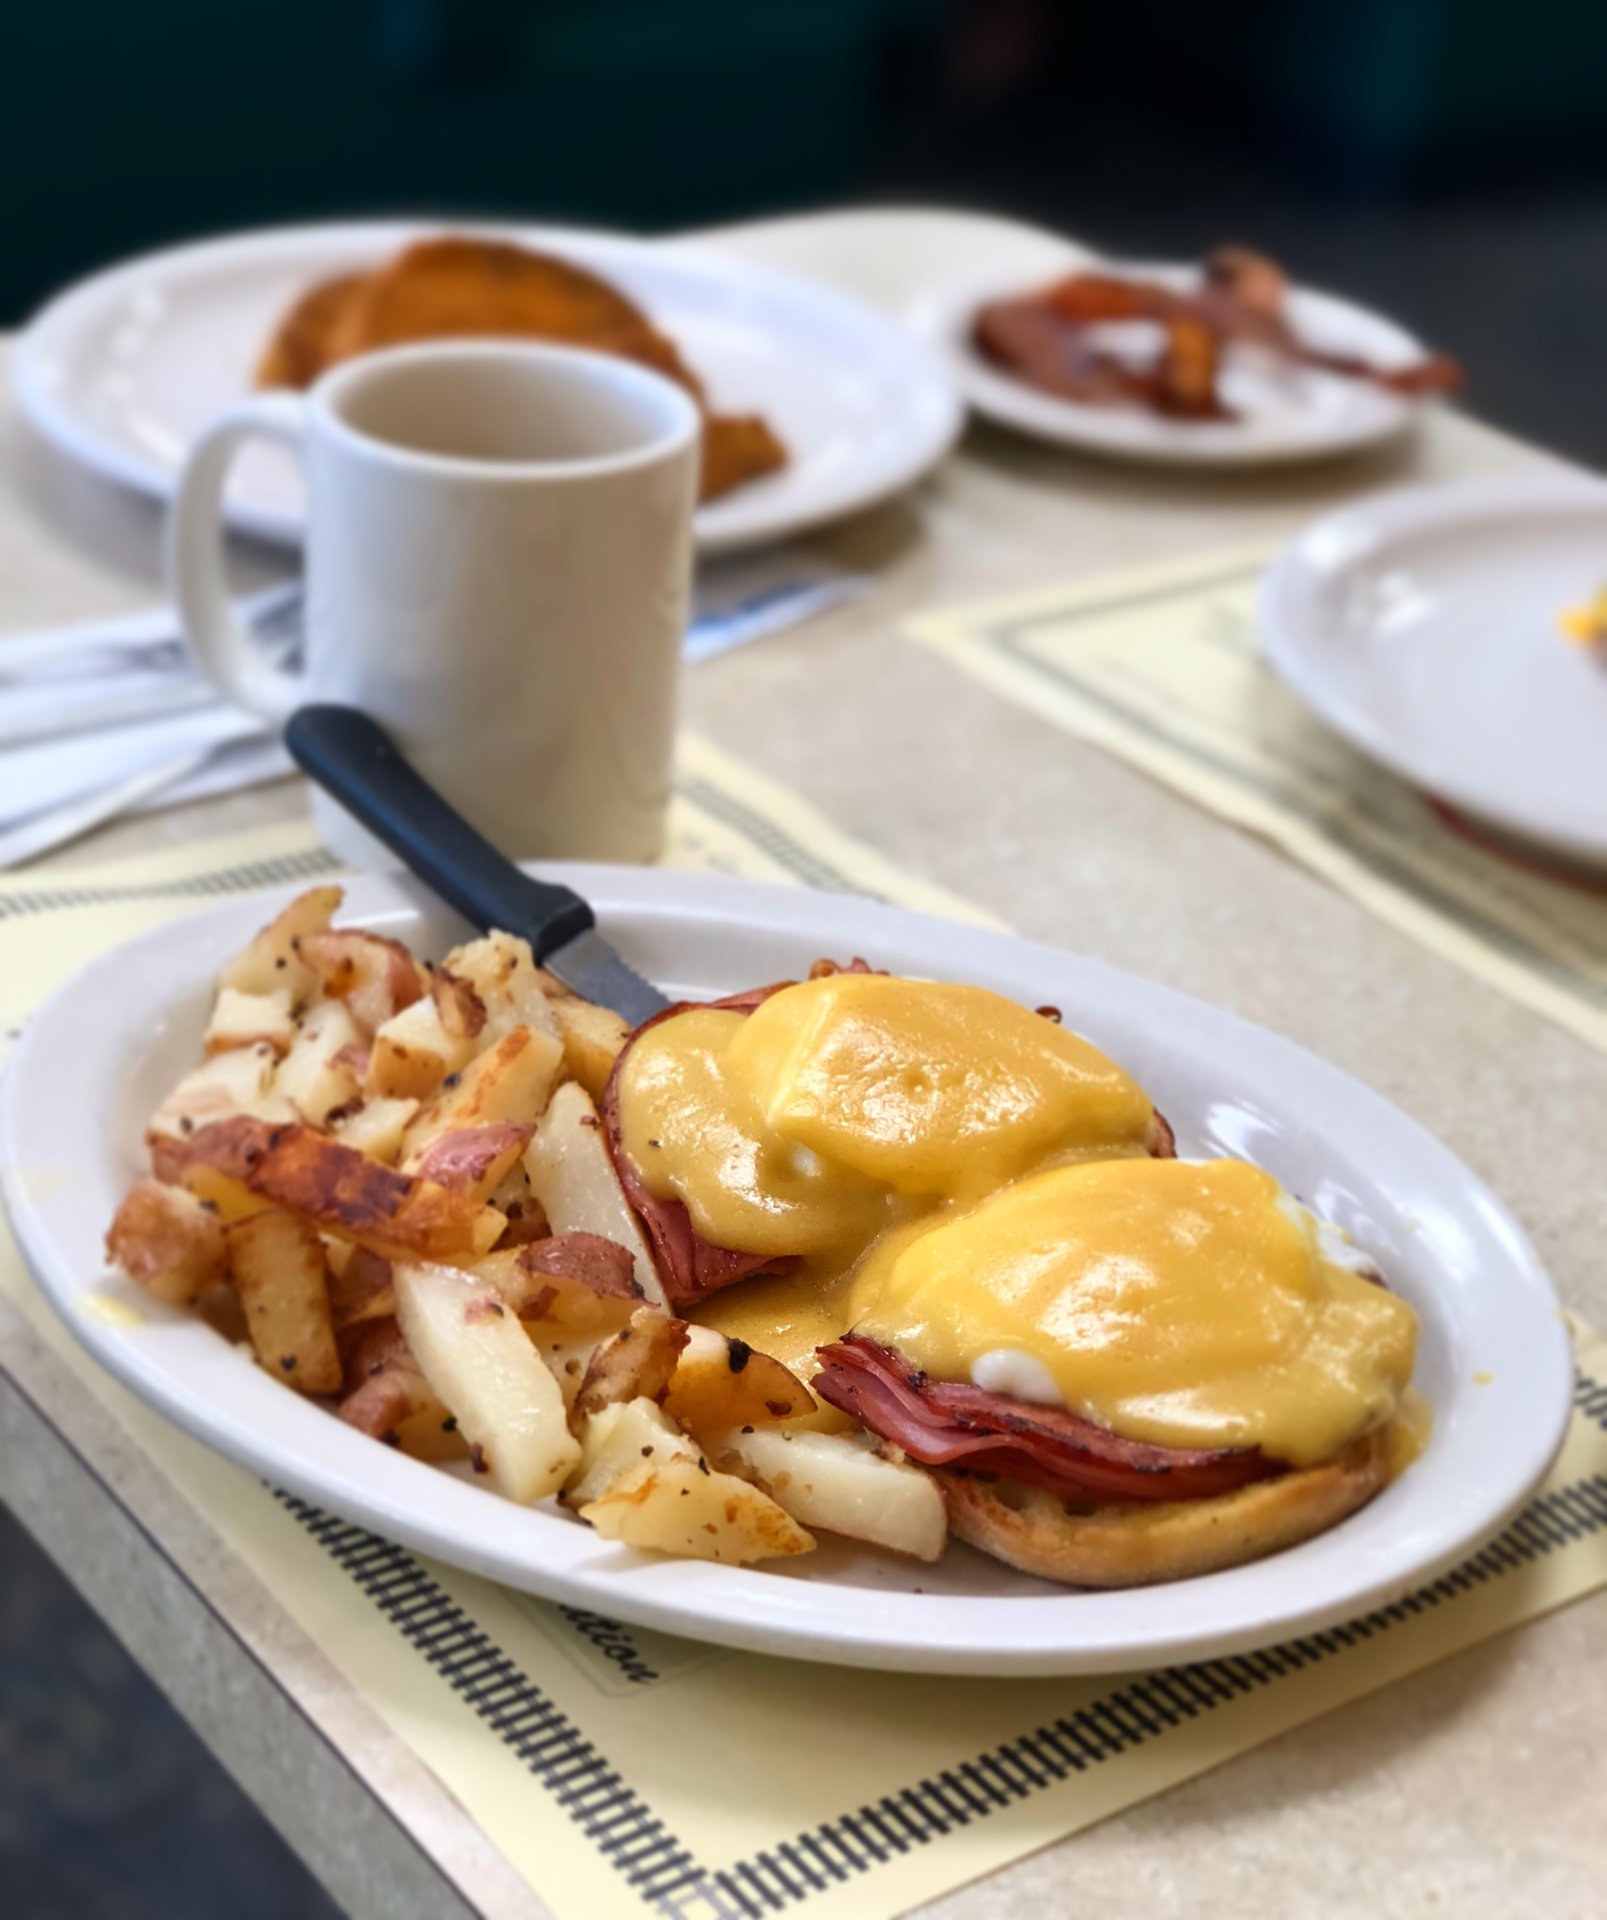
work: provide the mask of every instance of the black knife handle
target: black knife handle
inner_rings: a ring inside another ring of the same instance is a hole
[[[333,703],[302,706],[286,723],[285,744],[299,766],[452,907],[481,930],[507,929],[528,939],[538,960],[596,924],[590,904],[568,888],[536,880],[521,871],[461,816],[412,767],[379,724],[359,709]]]

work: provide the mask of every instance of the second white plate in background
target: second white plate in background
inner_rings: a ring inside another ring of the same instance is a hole
[[[172,249],[110,269],[63,293],[36,316],[17,343],[12,361],[19,403],[35,428],[71,458],[104,476],[165,500],[170,495],[187,446],[209,419],[250,392],[255,366],[280,315],[307,286],[343,272],[379,264],[418,236],[446,231],[507,239],[578,262],[616,283],[678,344],[720,411],[762,413],[789,447],[789,466],[698,510],[694,531],[701,553],[756,546],[837,519],[906,489],[943,456],[959,431],[964,412],[941,362],[897,324],[842,292],[695,248],[562,229],[441,221],[344,224],[272,230]],[[254,445],[237,463],[228,497],[228,520],[236,530],[290,544],[302,538],[304,503],[299,473],[281,449]]]
[[[1359,749],[1414,784],[1497,827],[1578,860],[1607,867],[1607,656],[1568,642],[1558,625],[1564,611],[1588,603],[1607,581],[1607,486],[1583,479],[1500,481],[1406,491],[1348,508],[1318,521],[1277,557],[1264,580],[1260,610],[1262,646],[1271,665],[1320,718]]]

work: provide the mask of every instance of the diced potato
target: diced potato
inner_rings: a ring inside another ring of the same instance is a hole
[[[297,950],[302,961],[314,972],[325,995],[344,1002],[366,1036],[418,1000],[427,992],[427,975],[406,947],[393,939],[364,930],[342,929],[303,935]]]
[[[207,1055],[265,1044],[278,1056],[288,1051],[295,1034],[291,992],[287,987],[260,994],[248,994],[228,987],[220,988],[204,1039],[204,1049]]]
[[[816,1403],[808,1388],[780,1361],[703,1326],[692,1325],[664,1402],[673,1419],[694,1435],[752,1424],[767,1423],[813,1413]]]
[[[642,1306],[632,1314],[629,1324],[603,1343],[593,1353],[576,1400],[576,1413],[587,1417],[614,1403],[639,1398],[661,1400],[675,1371],[678,1356],[687,1339],[687,1325],[656,1307]]]
[[[508,1216],[508,1226],[500,1246],[511,1247],[550,1236],[551,1229],[544,1210],[534,1196],[522,1157],[489,1197],[489,1203]]]
[[[576,1332],[565,1329],[556,1329],[541,1323],[525,1323],[525,1331],[558,1383],[568,1409],[573,1409],[595,1350],[606,1335],[593,1332]]]
[[[646,1301],[663,1305],[664,1292],[640,1226],[620,1187],[592,1099],[577,1082],[566,1082],[553,1093],[524,1158],[531,1186],[555,1234],[577,1231],[594,1233],[626,1247],[632,1255],[636,1279]]]
[[[253,1347],[263,1368],[303,1394],[335,1393],[342,1385],[342,1371],[329,1308],[327,1269],[322,1241],[310,1225],[287,1214],[268,1211],[230,1225],[226,1235],[231,1276],[244,1308]]]
[[[615,1063],[631,1030],[621,1016],[610,1009],[574,996],[554,1000],[550,1004],[563,1044],[566,1075],[583,1086],[595,1101],[601,1102]]]
[[[550,1271],[543,1263],[543,1247],[539,1244],[498,1248],[474,1270],[498,1289],[499,1295],[523,1321],[571,1333],[588,1333],[598,1337],[622,1329],[643,1302],[633,1274],[619,1285],[611,1274],[578,1272],[573,1262],[565,1263],[569,1271]]]
[[[274,1093],[292,1104],[299,1116],[313,1126],[323,1126],[331,1112],[358,1098],[360,1078],[353,1061],[362,1054],[365,1037],[347,1006],[338,999],[320,1000],[307,1012],[274,1080]]]
[[[221,1052],[184,1076],[155,1110],[148,1124],[147,1136],[184,1138],[202,1126],[252,1109],[268,1096],[274,1079],[277,1056],[272,1046],[264,1043]]]
[[[185,1190],[147,1178],[137,1181],[122,1202],[106,1238],[107,1259],[155,1297],[176,1305],[190,1305],[226,1277],[225,1236],[218,1218]]]
[[[405,1171],[416,1170],[426,1149],[438,1136],[449,1131],[501,1123],[532,1125],[545,1108],[562,1059],[562,1046],[554,1035],[518,1026],[447,1081],[438,1095],[416,1117],[404,1135],[402,1165]]]
[[[325,1249],[331,1269],[329,1292],[332,1318],[337,1331],[394,1317],[395,1309],[391,1263],[366,1248],[335,1241]]]
[[[528,1123],[501,1122],[451,1129],[434,1137],[410,1165],[408,1171],[485,1202],[518,1165],[534,1129]]]
[[[343,1422],[415,1458],[433,1461],[464,1459],[469,1451],[455,1418],[428,1384],[393,1318],[363,1324],[345,1355],[345,1380],[339,1414]]]
[[[454,973],[448,965],[444,964],[434,969],[430,977],[430,994],[444,1032],[455,1040],[472,1044],[479,1040],[486,1026],[487,1014],[484,1003],[471,983]]]
[[[300,1217],[323,1231],[365,1246],[387,1259],[474,1260],[489,1252],[507,1223],[500,1213],[466,1196],[384,1166],[305,1125],[270,1126],[247,1118],[236,1118],[201,1130],[188,1141],[184,1184],[196,1191],[195,1170],[208,1167],[234,1185],[224,1195],[244,1193]]]
[[[636,1471],[645,1460],[663,1464],[683,1459],[695,1465],[701,1456],[698,1448],[651,1398],[638,1398],[610,1404],[587,1420],[581,1434],[581,1462],[561,1496],[561,1503],[574,1509],[583,1506],[600,1496],[612,1483]]]
[[[580,1516],[605,1537],[635,1548],[738,1565],[812,1551],[814,1538],[759,1489],[731,1475],[709,1469],[706,1462],[678,1459],[663,1463],[647,1459],[580,1508]]]
[[[251,943],[220,971],[218,987],[255,995],[288,989],[296,1006],[308,999],[317,987],[316,975],[301,960],[296,950],[299,939],[327,930],[344,897],[340,887],[324,885],[302,893],[254,937]]]
[[[227,1225],[273,1209],[271,1201],[253,1191],[238,1179],[202,1162],[191,1161],[183,1165],[176,1177],[177,1183],[214,1217]]]
[[[556,1037],[556,1027],[527,941],[499,930],[449,952],[443,970],[472,988],[484,1010],[484,1025],[477,1037],[481,1049],[493,1046],[520,1025]]]
[[[579,1463],[580,1449],[569,1430],[565,1403],[557,1382],[494,1290],[457,1269],[425,1264],[401,1264],[395,1270],[397,1313],[403,1334],[427,1381],[455,1418],[477,1466],[510,1498],[527,1504],[557,1491]]]
[[[473,1040],[447,1034],[436,1001],[426,996],[385,1022],[376,1032],[364,1087],[370,1095],[423,1101],[434,1097],[448,1075],[461,1069],[473,1055]]]
[[[376,1097],[363,1100],[361,1104],[344,1113],[331,1130],[341,1143],[388,1165],[393,1165],[400,1156],[402,1139],[406,1127],[418,1111],[419,1103],[416,1099]]]
[[[887,1460],[857,1440],[840,1434],[755,1427],[750,1430],[735,1428],[707,1440],[708,1457],[715,1466],[746,1478],[764,1490],[799,1523],[856,1538],[930,1563],[941,1557],[948,1537],[944,1501],[936,1483],[918,1467]]]

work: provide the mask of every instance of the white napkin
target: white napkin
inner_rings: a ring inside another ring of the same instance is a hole
[[[190,664],[171,608],[144,614],[0,639],[0,834],[136,778],[143,770],[205,755],[193,770],[134,801],[129,811],[144,811],[246,788],[285,776],[294,768],[274,733],[218,701]],[[694,662],[797,624],[868,589],[869,580],[822,559],[785,550],[705,564],[698,572],[685,658]],[[300,648],[301,590],[294,580],[235,603],[242,622],[291,658]]]

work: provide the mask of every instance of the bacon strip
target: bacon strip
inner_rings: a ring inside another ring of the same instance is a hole
[[[1071,1504],[1094,1506],[1149,1501],[1181,1501],[1216,1497],[1281,1470],[1257,1450],[1174,1449],[1127,1440],[1062,1409],[1011,1400],[967,1384],[936,1382],[903,1364],[896,1353],[868,1337],[853,1333],[819,1352],[823,1367],[810,1383],[814,1393],[923,1464],[994,1474],[1039,1488]]]
[[[1385,367],[1354,356],[1331,354],[1307,344],[1287,319],[1285,276],[1274,262],[1243,249],[1224,248],[1207,259],[1201,287],[1187,292],[1101,273],[1078,272],[1028,295],[986,303],[974,317],[973,336],[980,353],[1030,385],[1081,404],[1103,407],[1135,406],[1179,418],[1227,420],[1235,417],[1218,392],[1224,350],[1232,342],[1248,343],[1289,361],[1415,397],[1456,391],[1463,379],[1456,361],[1439,353],[1400,367]],[[1162,329],[1162,346],[1151,364],[1142,368],[1097,343],[1094,328],[1136,321],[1148,321]]]

